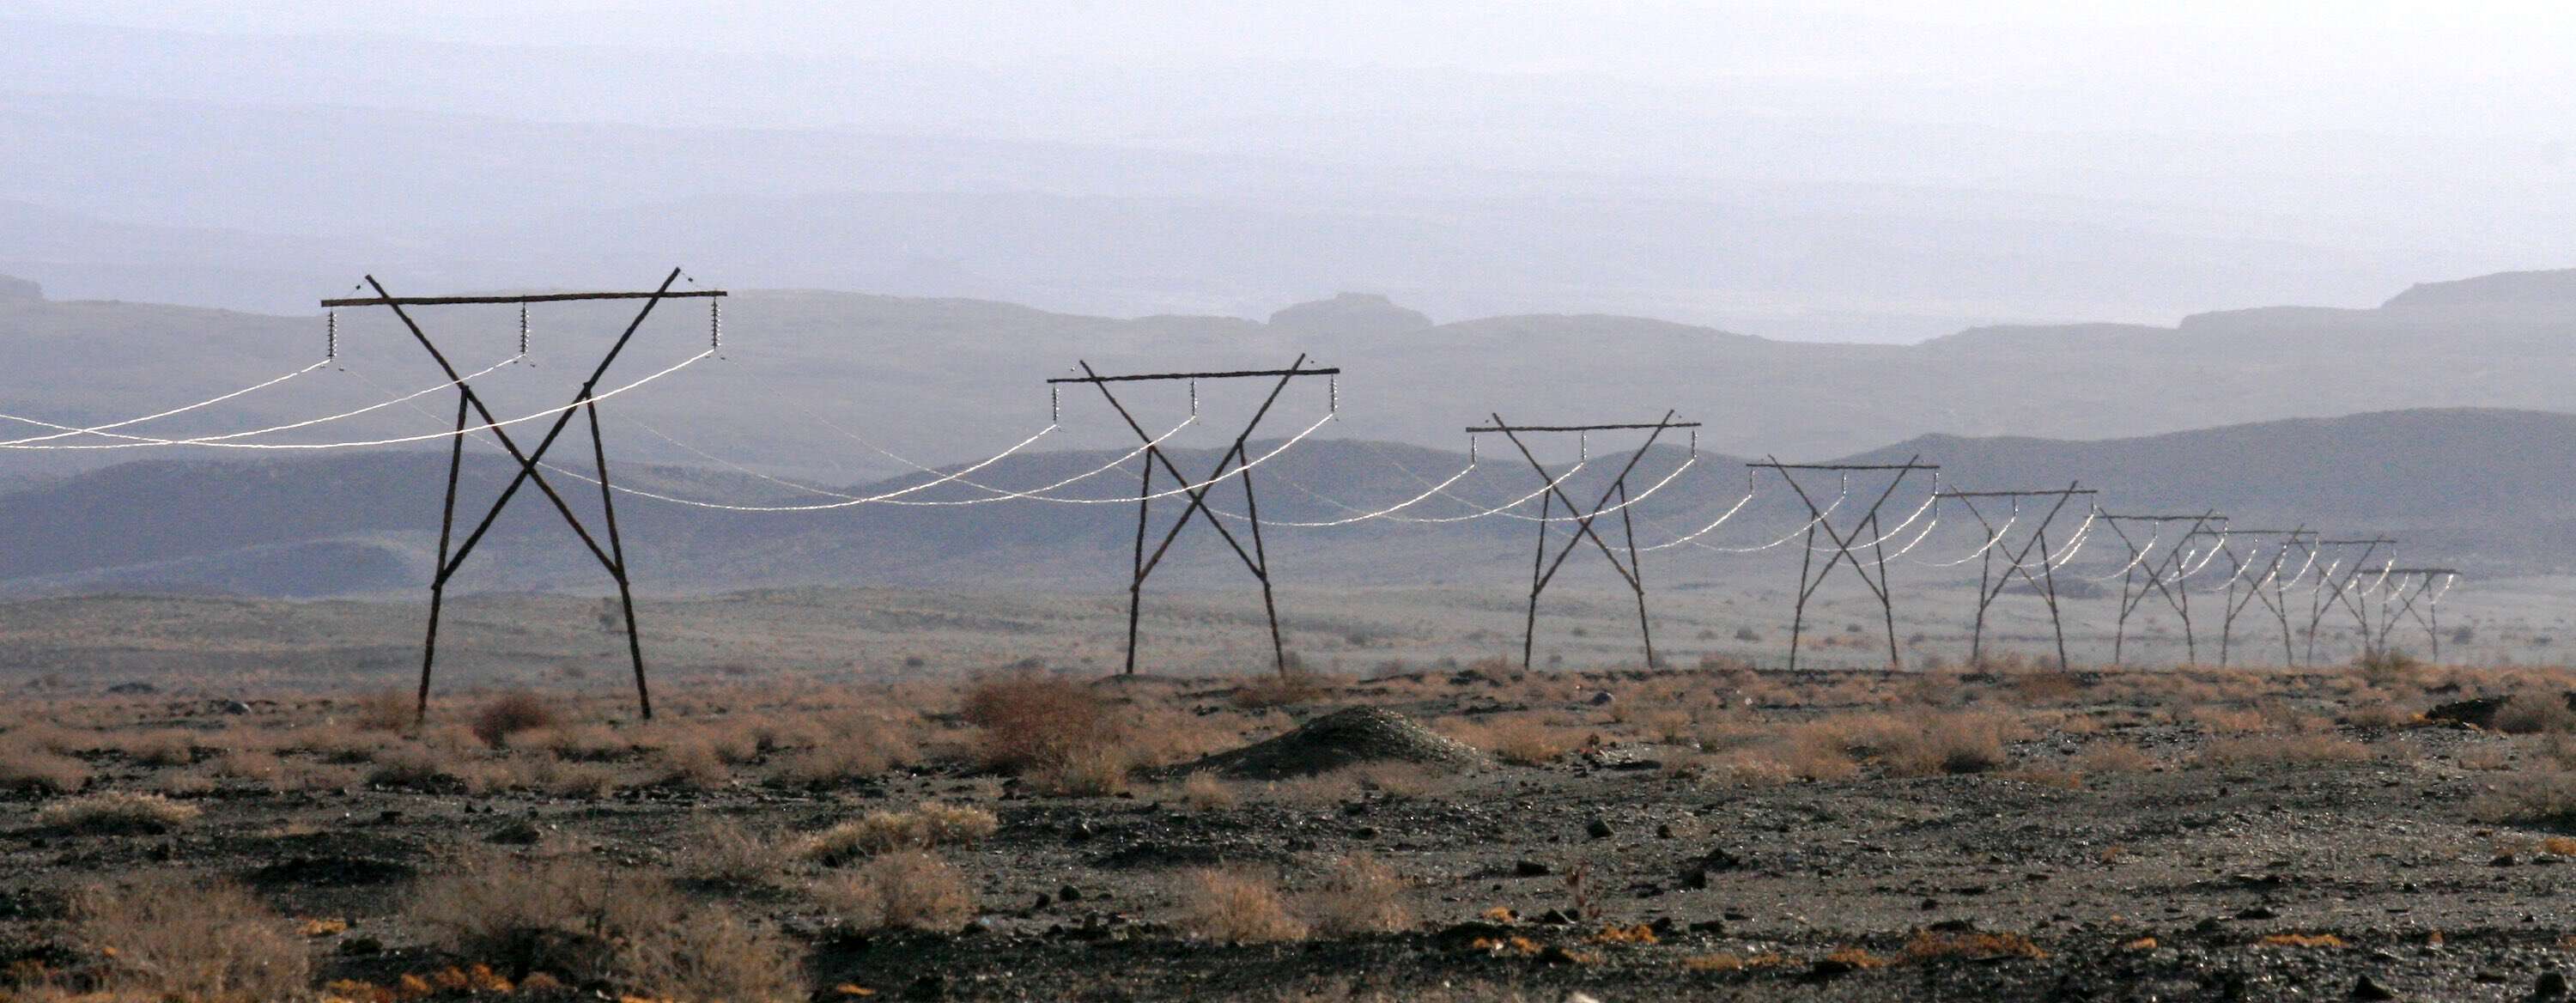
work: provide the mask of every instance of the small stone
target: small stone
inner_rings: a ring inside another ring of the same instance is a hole
[[[2518,862],[2514,854],[2508,852],[2498,855],[2489,861],[2489,867],[2509,867],[2516,866]]]
[[[1586,832],[1592,839],[1606,839],[1615,835],[1615,830],[1606,820],[1596,817],[1588,822]]]
[[[1656,836],[1660,839],[1670,839],[1675,838],[1674,830],[1670,823],[1659,823],[1656,830]]]
[[[532,845],[540,841],[542,833],[538,827],[524,820],[520,820],[504,824],[486,837],[486,842],[502,845]]]
[[[2261,920],[2277,918],[2278,913],[2269,907],[2257,905],[2243,909],[2235,913],[2235,918],[2242,920]]]
[[[1056,897],[1060,901],[1069,903],[1081,901],[1083,897],[1082,891],[1075,886],[1069,884],[1060,888]]]
[[[2549,970],[2541,973],[2537,978],[2533,992],[2534,998],[2560,998],[2568,995],[2570,988],[2569,978],[2561,972],[2556,970]]]
[[[2365,1001],[2385,1001],[2397,999],[2396,993],[2376,982],[2369,974],[2365,973],[2358,977],[2350,993],[2350,999]]]
[[[1605,691],[1597,694],[1590,701],[1593,706],[1606,706],[1613,702],[1613,697],[1611,693]]]
[[[1552,873],[1550,866],[1542,862],[1529,859],[1521,859],[1516,862],[1514,871],[1516,876],[1523,877],[1537,877],[1546,876]]]

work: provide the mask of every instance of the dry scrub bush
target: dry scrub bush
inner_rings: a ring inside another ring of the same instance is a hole
[[[1572,749],[1575,743],[1567,733],[1530,717],[1505,717],[1482,722],[1461,720],[1446,723],[1443,729],[1459,740],[1482,749],[1504,762],[1527,766],[1545,765],[1556,761]]]
[[[202,1003],[269,1003],[310,998],[310,963],[305,946],[289,929],[286,921],[238,886],[223,884],[203,886],[158,879],[136,887],[89,889],[76,899],[72,920],[73,935],[81,946],[107,956],[100,983],[109,992]]]
[[[32,742],[0,741],[0,790],[16,792],[37,792],[66,793],[80,788],[90,777],[90,770],[80,761],[43,748]]]
[[[181,766],[193,763],[197,748],[194,736],[187,732],[175,730],[157,730],[118,736],[115,744],[138,765],[153,766]]]
[[[2205,732],[2216,735],[2234,735],[2258,733],[2266,730],[2270,723],[2261,712],[2250,709],[2196,707],[2189,712],[2190,722]]]
[[[365,777],[369,785],[386,788],[431,791],[458,785],[472,789],[479,786],[480,771],[470,768],[473,764],[457,761],[452,753],[446,754],[415,744],[405,744],[384,749],[376,754]]]
[[[500,781],[512,789],[537,791],[553,797],[586,800],[595,800],[609,796],[618,785],[618,776],[608,768],[597,764],[561,761],[551,758],[516,759],[501,766]]]
[[[1228,696],[1229,703],[1238,709],[1253,710],[1305,703],[1330,694],[1339,681],[1302,669],[1293,668],[1285,672],[1260,675],[1241,683]]]
[[[906,850],[924,850],[953,845],[971,845],[991,836],[998,828],[998,818],[990,811],[927,801],[907,810],[870,812],[859,819],[843,822],[807,839],[804,854],[830,867],[856,858]]]
[[[975,896],[958,870],[937,856],[919,850],[903,850],[882,855],[860,868],[824,879],[815,889],[816,899],[851,929],[870,930],[893,928],[954,931],[974,916]]]
[[[112,791],[49,803],[36,817],[42,825],[84,834],[157,834],[181,827],[199,818],[203,812],[196,807],[172,801],[162,795]]]
[[[2576,774],[2558,769],[2524,771],[2478,798],[2471,806],[2471,815],[2485,821],[2560,826],[2576,823]]]
[[[2347,709],[2342,719],[2344,724],[2355,727],[2377,729],[2393,728],[2412,722],[2417,716],[2404,710],[2394,702],[2381,696],[2375,696],[2357,701]]]
[[[800,948],[771,929],[753,924],[722,907],[698,906],[675,922],[631,936],[620,945],[613,960],[614,981],[632,992],[670,1003],[786,1003],[807,999]]]
[[[856,780],[871,778],[918,760],[920,739],[915,723],[846,716],[828,725],[828,731],[810,738],[810,746],[782,757],[772,776],[780,782],[809,787],[832,787]]]
[[[2272,736],[2267,735],[2215,740],[2204,747],[2199,756],[2204,761],[2223,766],[2276,764],[2281,765],[2320,764],[2357,761],[2369,758],[2369,749],[2358,742],[2328,734],[2311,733],[2305,734]]]
[[[761,883],[777,875],[788,861],[777,839],[726,819],[711,817],[694,826],[682,846],[677,864],[683,873],[695,879],[744,883]]]
[[[582,762],[601,762],[622,759],[636,752],[634,743],[607,726],[595,723],[563,724],[531,730],[512,739],[517,746],[542,751],[559,760]]]
[[[1184,933],[1196,938],[1229,943],[1258,943],[1301,940],[1309,933],[1307,927],[1291,915],[1274,880],[1240,869],[1196,868],[1181,873],[1177,893],[1180,909],[1174,925]]]
[[[2132,745],[2119,742],[2098,742],[2088,745],[2075,759],[2078,768],[2085,773],[2126,773],[2151,771],[2160,764],[2156,758]]]
[[[532,691],[517,690],[495,695],[476,711],[470,727],[473,736],[489,747],[499,748],[506,744],[511,737],[519,733],[552,726],[557,718],[553,708],[540,696]]]
[[[1299,898],[1299,911],[1316,930],[1328,936],[1341,936],[1399,932],[1411,924],[1411,915],[1402,900],[1406,882],[1392,868],[1363,852],[1338,859],[1327,870],[1321,881]]]
[[[1089,687],[1070,680],[1034,675],[1018,675],[981,680],[970,687],[963,698],[963,718],[980,729],[977,752],[988,767],[1022,772],[1056,763],[1082,750],[1116,747],[1122,737],[1106,703]]]
[[[1213,773],[1200,770],[1187,776],[1174,794],[1174,800],[1191,809],[1202,811],[1222,810],[1235,807],[1240,799],[1234,788]]]
[[[2571,711],[2563,698],[2554,692],[2540,693],[2523,692],[2513,694],[2496,713],[2493,722],[2495,730],[2508,734],[2527,734],[2576,730],[2576,711]]]
[[[283,763],[273,754],[260,751],[234,751],[217,758],[208,768],[212,776],[219,778],[247,781],[265,785],[274,785],[284,773]]]
[[[724,786],[731,781],[731,771],[726,758],[715,744],[700,738],[683,738],[659,749],[656,755],[658,771],[657,781],[663,785],[701,789],[711,789]]]
[[[417,706],[414,699],[394,690],[378,690],[359,695],[350,704],[350,712],[347,716],[348,723],[357,729],[369,731],[396,732],[408,728],[415,722]]]
[[[1905,954],[1910,960],[1925,961],[1946,958],[1958,958],[1976,961],[1987,961],[2008,958],[2045,959],[2048,953],[2027,936],[2018,933],[1942,932],[1918,930],[1905,945]]]
[[[1087,686],[1070,680],[1034,675],[1015,675],[982,680],[969,687],[963,702],[963,717],[978,728],[975,753],[990,767],[1022,773],[1039,793],[1075,796],[1100,796],[1124,791],[1130,771],[1142,761],[1178,751],[1166,748],[1146,749],[1144,744],[1167,743],[1205,726],[1183,727],[1191,722],[1166,715],[1155,723],[1122,728],[1111,707]]]
[[[2007,758],[2003,743],[2009,722],[1998,715],[1969,713],[1934,713],[1908,720],[1908,726],[1891,734],[1883,756],[1891,776],[1923,776],[1985,772],[2005,764]]]
[[[408,920],[431,937],[433,943],[462,957],[493,963],[517,978],[539,970],[562,973],[577,981],[611,977],[612,952],[629,940],[668,926],[683,913],[683,904],[659,878],[615,870],[584,857],[553,857],[525,860],[504,855],[472,857],[418,887],[407,910]]]

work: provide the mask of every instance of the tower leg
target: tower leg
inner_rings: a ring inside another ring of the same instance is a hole
[[[1149,514],[1153,463],[1149,456],[1141,479],[1134,556],[1131,568],[1131,581],[1123,674],[1133,676],[1137,668],[1142,586],[1145,579],[1145,540]]]
[[[415,728],[424,726],[431,684],[438,632],[443,610],[444,588],[451,574],[449,564],[469,402],[464,392],[460,391],[443,506],[436,568],[431,586],[432,592],[424,643],[422,665],[416,697]]]
[[[1538,527],[1538,543],[1533,566],[1533,576],[1525,625],[1523,667],[1525,671],[1533,669],[1535,624],[1539,601],[1544,584],[1544,567],[1548,538],[1548,518],[1552,512],[1553,491],[1542,495],[1542,510]]]

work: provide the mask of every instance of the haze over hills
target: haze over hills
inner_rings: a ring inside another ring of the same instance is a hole
[[[903,298],[816,291],[738,291],[724,306],[725,352],[602,408],[621,459],[699,465],[721,462],[848,483],[906,471],[890,454],[933,465],[987,456],[1061,416],[1064,430],[1037,448],[1109,448],[1135,439],[1093,392],[1077,387],[1051,407],[1045,380],[1086,359],[1106,373],[1283,366],[1298,355],[1341,368],[1338,415],[1324,435],[1460,449],[1460,428],[1498,411],[1519,422],[1652,420],[1667,407],[1702,423],[1700,446],[1737,454],[1817,460],[1928,433],[2090,439],[2425,406],[2576,410],[2576,270],[2500,275],[2415,286],[2373,309],[2274,308],[2193,315],[2171,329],[2135,325],[1981,328],[1914,346],[1788,343],[1663,321],[1604,315],[1523,315],[1431,324],[1401,303],[1354,297],[1284,311],[1271,323],[1219,317],[1091,318],[978,300]],[[0,332],[14,348],[0,385],[9,414],[72,424],[142,415],[250,385],[315,361],[324,340],[320,318],[267,316],[184,307],[42,299],[23,287],[0,293]],[[424,355],[381,310],[345,310],[338,365],[250,395],[139,428],[154,435],[223,433],[332,414],[440,384]],[[531,314],[534,355],[477,383],[514,416],[558,406],[631,314],[615,305],[542,305]],[[692,301],[660,308],[603,387],[651,374],[708,347],[708,315]],[[422,315],[462,370],[494,365],[514,352],[518,320],[504,308],[461,308]],[[451,419],[428,397],[277,440],[434,436]],[[1213,384],[1199,388],[1206,418],[1177,444],[1226,442],[1256,395]],[[19,482],[140,455],[116,449],[11,454],[4,472]],[[1262,428],[1282,436],[1323,415],[1330,397],[1319,381],[1292,389]],[[1157,431],[1190,412],[1183,388],[1138,386],[1125,396]],[[397,293],[452,292],[409,284]]]
[[[1941,485],[1956,489],[2037,488],[2080,480],[2114,510],[2224,511],[2241,526],[2300,525],[2333,534],[2394,533],[2404,559],[2463,567],[2484,578],[2576,568],[2576,415],[2497,410],[2424,410],[2274,422],[2116,441],[1925,437],[1848,458],[1865,463],[1919,457],[1943,465]],[[419,588],[435,546],[443,458],[416,451],[387,451],[268,461],[146,461],[116,466],[0,498],[0,589],[17,593],[114,589],[216,591],[288,596],[399,593]],[[951,507],[862,506],[794,514],[750,514],[690,508],[628,496],[618,503],[639,580],[663,594],[802,584],[1040,587],[1098,591],[1116,587],[1133,538],[1132,471],[1085,479],[1057,493],[1109,502],[1072,506],[1022,501]],[[1308,440],[1256,470],[1270,547],[1283,579],[1305,584],[1503,587],[1527,574],[1532,523],[1506,517],[1432,524],[1388,520],[1334,528],[1296,527],[1395,504],[1469,465],[1464,453],[1338,440]],[[459,582],[460,589],[598,589],[605,580],[532,492],[512,507]],[[1639,544],[1653,547],[1704,526],[1743,496],[1748,481],[1740,458],[1659,447],[1639,464],[1635,488],[1671,481],[1636,507]],[[656,493],[741,504],[814,504],[836,499],[727,471],[625,465],[618,479]],[[1748,556],[1687,547],[1662,549],[1650,558],[1653,578],[1667,587],[1698,588],[1786,577],[1795,545]],[[1523,497],[1541,482],[1499,445],[1448,490],[1405,512],[1438,519]],[[1767,476],[1751,505],[1700,542],[1727,549],[1754,546],[1800,528],[1805,512]],[[977,482],[1011,489],[1048,484],[1117,459],[1122,452],[1061,452],[1012,457],[975,474]],[[1205,524],[1189,529],[1156,581],[1249,585]],[[1914,561],[1971,552],[1979,540],[1962,510],[1948,508]],[[511,469],[505,459],[480,455],[466,467],[464,518],[474,518]],[[1626,455],[1602,451],[1564,487],[1589,502]],[[1881,523],[1891,527],[1919,508],[1932,482],[1920,476],[1890,501]],[[2082,570],[2116,569],[2115,542],[2106,534],[2090,545]],[[1948,582],[1974,569],[1902,566],[1916,582]],[[979,492],[948,484],[904,498],[943,502],[978,497]],[[586,517],[597,504],[587,483],[559,479]],[[919,476],[837,490],[871,496],[923,481]],[[1862,478],[1840,518],[1856,517],[1878,485]],[[1232,527],[1241,501],[1229,488],[1213,495]],[[1836,496],[1831,474],[1806,482],[1822,505]],[[1206,467],[1214,454],[1192,449],[1175,455],[1186,470]],[[1180,501],[1159,506],[1158,528],[1181,513]],[[1606,577],[1585,554],[1576,575]]]

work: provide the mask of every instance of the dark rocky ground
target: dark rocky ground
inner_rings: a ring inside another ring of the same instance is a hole
[[[993,809],[1002,824],[990,840],[948,854],[976,882],[981,912],[963,932],[841,933],[798,892],[796,874],[752,883],[684,882],[690,893],[766,918],[810,945],[815,997],[978,1000],[1593,999],[2043,1000],[2352,999],[2524,1000],[2562,995],[2576,968],[2576,855],[2545,822],[2499,822],[2492,805],[2546,770],[2542,740],[2444,724],[2319,724],[2324,736],[2361,743],[2366,758],[2204,756],[2214,736],[2128,691],[2086,686],[2046,702],[2086,728],[2034,728],[2009,743],[2009,763],[1973,772],[1899,778],[1869,762],[1849,780],[1745,785],[1696,775],[1693,751],[1601,730],[1602,743],[1546,765],[1484,765],[1397,795],[1322,782],[1239,783],[1234,806],[1188,807],[1174,784],[1145,781],[1122,797],[1039,797],[957,761],[814,790],[741,778],[709,788],[647,784],[595,799],[372,788],[285,792],[232,780],[181,798],[204,809],[201,821],[164,834],[74,835],[38,823],[36,794],[0,801],[0,956],[67,963],[57,924],[75,887],[170,870],[238,879],[289,916],[346,918],[349,929],[313,939],[323,977],[383,980],[456,962],[425,947],[401,915],[407,887],[460,849],[538,842],[637,868],[677,868],[697,824],[718,815],[757,830],[809,832],[872,807],[936,798]],[[1414,927],[1402,933],[1252,946],[1193,941],[1172,925],[1177,872],[1192,865],[1250,865],[1300,889],[1332,858],[1364,850],[1409,878]],[[2238,700],[2307,705],[2327,719],[2352,687],[2314,674]],[[98,786],[145,788],[173,770],[109,752],[87,754]],[[1419,718],[1494,696],[1479,686],[1440,687],[1379,698]],[[2150,769],[2079,771],[2088,746],[2117,742],[2148,753]],[[1294,711],[1304,717],[1352,696],[1343,692]],[[1824,712],[1784,706],[1775,721]]]

